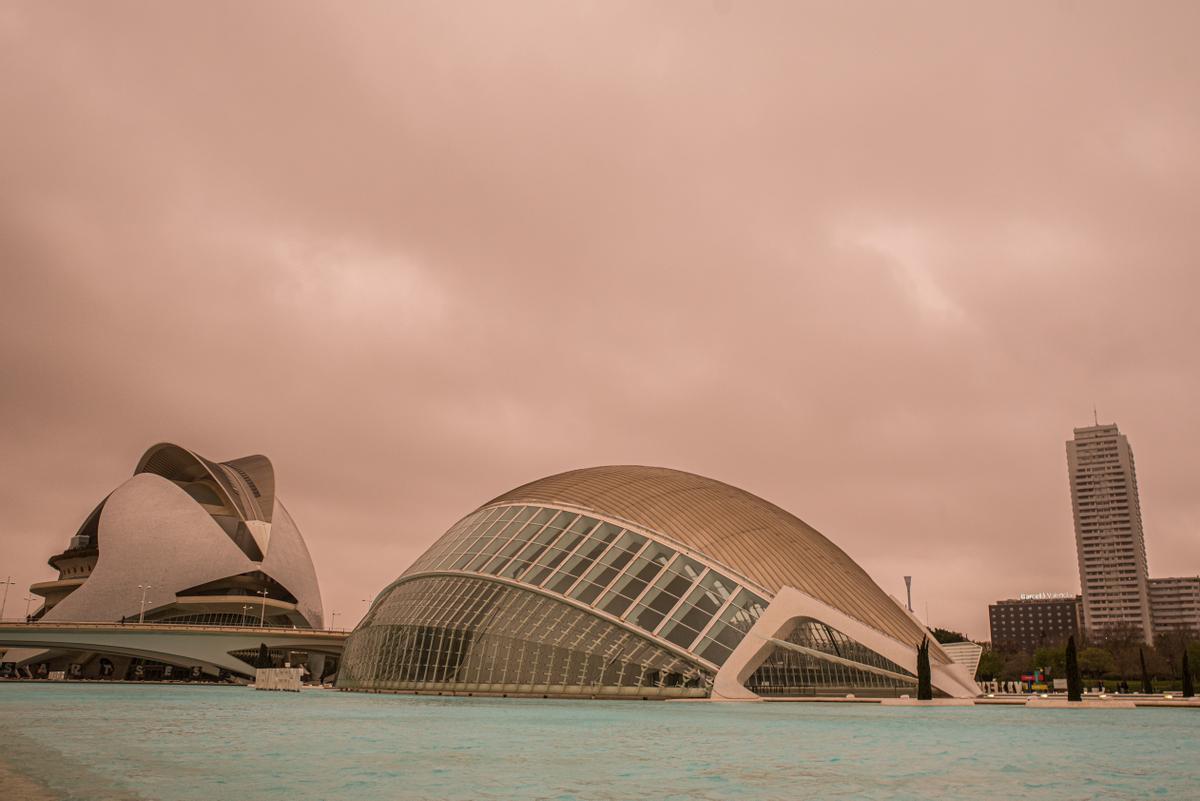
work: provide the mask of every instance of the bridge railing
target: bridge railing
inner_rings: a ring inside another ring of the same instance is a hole
[[[305,636],[346,636],[349,632],[345,629],[315,629],[290,626],[234,626],[199,623],[160,623],[152,621],[139,622],[89,621],[27,621],[23,619],[0,619],[0,626],[9,627],[28,627],[32,629],[78,629],[180,631],[197,631],[239,633],[256,632]]]

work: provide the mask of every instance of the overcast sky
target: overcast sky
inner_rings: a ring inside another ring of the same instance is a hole
[[[1135,448],[1152,576],[1200,574],[1200,314],[1200,47],[1200,3],[524,2],[513,3],[1,3],[0,13],[0,577],[14,575],[9,614],[97,502],[129,476],[144,448],[166,439],[218,460],[263,452],[275,463],[279,493],[307,537],[330,610],[346,623],[456,519],[511,486],[570,468],[622,462],[676,467],[739,485],[790,510],[827,535],[897,597],[910,573],[920,616],[987,638],[986,604],[1027,591],[1079,591],[1063,441],[1094,416],[1118,423]]]

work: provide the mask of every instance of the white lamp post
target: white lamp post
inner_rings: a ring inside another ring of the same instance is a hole
[[[336,618],[340,613],[336,611],[331,612],[330,629],[332,630],[336,628]]]
[[[4,620],[4,611],[6,606],[8,590],[10,586],[15,584],[10,574],[3,583],[4,586],[3,599],[0,603],[0,620]]]
[[[251,605],[242,605],[243,613],[243,620],[242,625],[248,625],[245,621],[251,617],[253,606]]]
[[[265,602],[268,595],[268,590],[264,589],[256,592],[256,594],[262,595],[262,605],[260,617],[260,627],[265,627]]]
[[[141,590],[141,596],[139,616],[139,624],[144,623],[144,614],[147,597],[147,592],[153,587],[150,585],[138,585],[138,589]]]
[[[31,593],[24,598],[26,604],[25,619],[26,623],[30,622],[30,618],[29,609],[32,602],[36,597]]]

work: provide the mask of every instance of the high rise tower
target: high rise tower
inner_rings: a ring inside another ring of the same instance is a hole
[[[1149,600],[1147,563],[1133,453],[1126,438],[1114,424],[1074,428],[1074,439],[1066,443],[1077,549],[1086,628],[1092,635],[1115,629],[1136,630],[1146,642],[1152,642],[1153,635]]]

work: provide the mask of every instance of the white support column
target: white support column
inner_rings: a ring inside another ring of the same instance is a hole
[[[916,674],[916,648],[892,638],[865,624],[792,587],[783,587],[775,596],[767,608],[715,676],[712,694],[713,700],[761,700],[760,696],[745,688],[745,682],[762,663],[776,645],[771,640],[786,639],[798,618],[809,618],[822,622],[905,669]],[[952,697],[967,698],[978,696],[978,687],[962,666],[952,661],[948,664],[931,663],[932,685]]]

